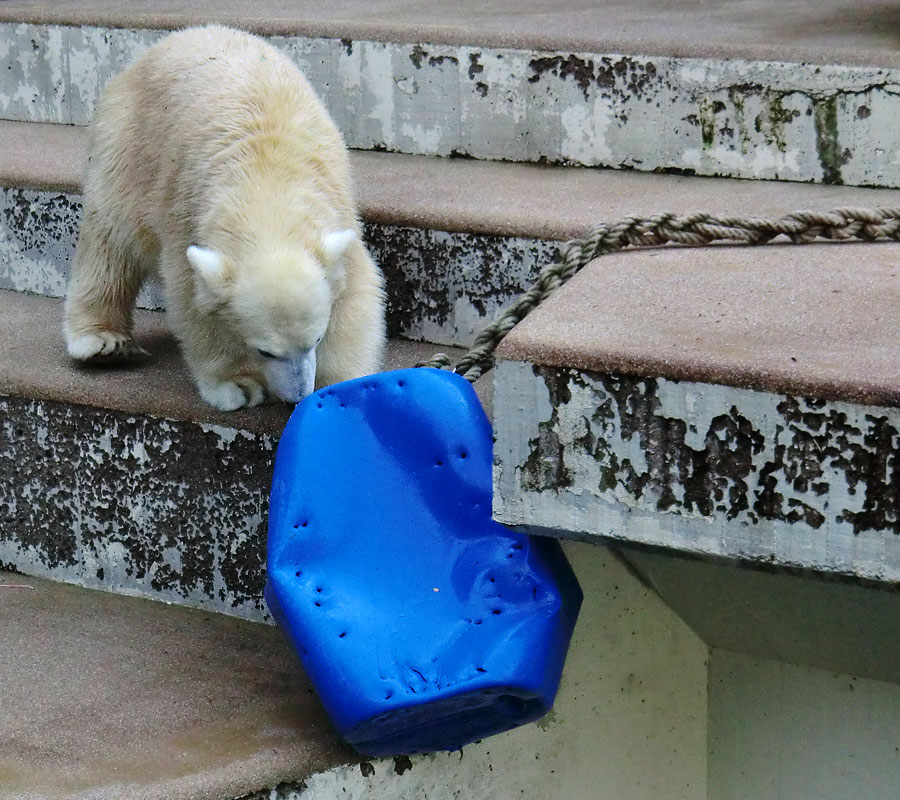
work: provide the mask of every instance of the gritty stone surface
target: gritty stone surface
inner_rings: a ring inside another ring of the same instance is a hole
[[[620,168],[855,185],[900,186],[900,166],[894,157],[900,145],[894,133],[900,95],[900,71],[894,67],[668,55],[629,55],[613,50],[544,50],[450,44],[427,44],[277,34],[269,38],[301,67],[316,87],[351,147],[433,155],[467,155],[475,158],[610,166]],[[134,28],[79,27],[0,22],[0,118],[86,125],[105,83],[127,63],[163,35],[163,31]]]
[[[291,410],[288,404],[273,403],[234,412],[219,412],[201,402],[196,393],[174,337],[166,329],[165,314],[150,312],[136,313],[135,338],[151,355],[149,360],[130,365],[82,366],[74,364],[66,355],[60,330],[62,303],[55,299],[24,295],[18,292],[0,291],[0,339],[6,346],[0,349],[0,396],[47,400],[53,402],[119,411],[132,415],[232,428],[257,434],[278,435],[285,425]],[[383,366],[386,371],[411,367],[434,354],[434,345],[394,339],[388,342]],[[491,406],[487,381],[477,381],[475,387],[487,409]],[[450,359],[458,358],[462,351],[445,347]]]
[[[764,562],[886,582],[900,581],[900,474],[896,457],[900,434],[900,413],[893,407],[866,406],[703,383],[503,361],[495,372],[495,515],[500,522],[550,529],[575,537],[601,537],[747,561]]]
[[[164,314],[139,313],[137,339],[153,354],[150,362],[130,368],[76,368],[67,360],[59,331],[60,301],[0,291],[0,339],[6,346],[0,352],[0,562],[24,572],[98,588],[156,597],[257,619],[266,615],[262,599],[268,498],[276,443],[291,410],[286,404],[272,404],[229,414],[213,410],[197,398],[173,338],[164,330]],[[386,369],[409,367],[433,353],[434,346],[392,340],[386,356]],[[481,381],[475,387],[490,414],[489,382]]]
[[[293,654],[275,628],[202,612],[68,586],[0,571],[0,672],[4,677],[3,702],[0,706],[0,799],[9,800],[222,800],[283,782],[299,782],[310,775],[356,760],[334,733]]]
[[[896,58],[898,14],[893,6],[880,0],[859,0],[851,6],[840,0],[821,0],[813,5],[800,1],[758,0],[752,3],[709,4],[700,0],[635,0],[626,4],[615,0],[593,0],[589,3],[561,4],[555,0],[518,0],[513,4],[499,0],[422,1],[412,5],[402,0],[335,0],[327,5],[308,0],[263,0],[250,7],[240,0],[4,0],[0,13],[3,21],[122,27],[178,28],[215,21],[267,34],[289,34],[362,40],[421,42],[466,45],[476,41],[486,46],[507,46],[542,50],[603,48],[634,54],[770,58],[774,56],[797,62],[871,63]]]
[[[627,215],[649,215],[665,210],[681,214],[710,209],[731,216],[780,215],[806,208],[828,209],[840,206],[898,206],[900,192],[892,190],[763,181],[715,180],[672,174],[489,161],[460,158],[440,158],[354,149],[349,154],[359,212],[366,222],[388,228],[404,227],[508,238],[565,240],[581,234],[600,221],[612,221]],[[0,120],[0,139],[6,146],[0,149],[0,187],[51,190],[77,196],[81,190],[81,173],[85,157],[86,129],[74,126]]]
[[[893,243],[830,243],[804,246],[669,248],[623,252],[595,260],[542,304],[504,340],[499,350],[500,357],[546,365],[722,384],[829,399],[892,405],[900,404],[900,354],[897,349],[900,326],[895,310],[900,304],[900,245]]]

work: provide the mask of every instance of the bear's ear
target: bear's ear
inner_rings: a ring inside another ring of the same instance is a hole
[[[335,231],[324,233],[321,238],[321,242],[324,259],[326,265],[331,266],[337,263],[343,257],[350,245],[356,238],[356,234],[354,230],[350,229]]]
[[[186,256],[189,262],[208,289],[215,292],[224,285],[224,266],[221,256],[213,250],[194,245],[190,245],[186,251]]]

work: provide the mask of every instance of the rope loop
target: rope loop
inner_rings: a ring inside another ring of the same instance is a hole
[[[872,242],[882,240],[900,241],[900,208],[848,208],[825,211],[798,211],[773,220],[761,217],[717,217],[703,211],[681,216],[666,212],[646,217],[627,216],[614,223],[597,225],[586,234],[560,245],[556,258],[542,269],[532,286],[503,311],[498,318],[479,333],[470,349],[452,369],[473,383],[493,366],[495,350],[508,333],[550,294],[596,258],[628,248],[657,247],[670,244],[697,247],[719,242],[741,245],[761,245],[783,236],[793,244],[808,244],[817,240]],[[416,365],[447,369],[451,363],[446,354],[438,353],[430,360]]]

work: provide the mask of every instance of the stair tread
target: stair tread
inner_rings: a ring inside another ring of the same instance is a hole
[[[303,778],[354,759],[353,754],[341,744],[314,697],[303,671],[276,628],[215,614],[0,572],[0,672],[4,677],[4,700],[0,707],[0,724],[5,744],[0,750],[1,798],[33,798],[39,800],[77,796],[106,800],[126,796],[135,800],[220,800]],[[3,584],[26,585],[32,589],[12,588]]]
[[[514,329],[497,352],[501,358],[557,367],[712,383],[833,400],[889,405],[900,405],[900,322],[895,311],[900,304],[900,243],[820,244],[804,246],[669,248],[618,253],[595,260]]]
[[[362,151],[350,152],[361,216],[367,221],[418,228],[556,240],[564,240],[583,233],[596,223],[614,221],[626,215],[644,215],[670,211],[680,214],[702,209],[726,215],[780,215],[799,209],[844,206],[900,206],[900,190],[656,174],[594,168],[549,166]],[[85,139],[83,127],[0,120],[0,140],[8,144],[0,150],[0,185],[51,189],[72,192],[80,191]]]
[[[144,414],[169,419],[230,427],[257,433],[279,434],[293,408],[285,404],[271,404],[229,413],[219,412],[203,403],[196,393],[174,337],[167,331],[164,312],[136,311],[135,338],[154,356],[149,362],[125,367],[78,367],[67,357],[61,331],[62,300],[0,290],[0,340],[6,344],[0,351],[0,395],[14,396],[93,406],[135,414]],[[397,339],[389,341],[384,369],[411,367],[442,349],[452,358],[461,354],[462,350]],[[475,387],[489,412],[489,381],[482,378]]]
[[[242,1],[149,0],[140,2],[112,0],[8,0],[0,4],[0,21],[129,27],[173,28],[216,21],[271,34],[295,34],[355,39],[502,46],[541,49],[568,49],[601,52],[659,54],[704,57],[736,56],[827,63],[876,63],[885,67],[900,64],[896,46],[897,11],[880,0],[862,0],[852,5],[836,0],[811,3],[763,0],[759,2],[714,4],[647,0],[625,3],[609,1],[566,5],[542,0],[511,4],[497,0],[470,0],[451,4],[433,0],[412,5],[395,0],[339,0],[325,5],[307,0],[269,0],[253,4],[251,13]]]

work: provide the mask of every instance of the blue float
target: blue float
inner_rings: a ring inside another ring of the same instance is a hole
[[[492,431],[472,385],[454,373],[422,368],[389,372],[334,385],[305,399],[292,414],[278,447],[270,506],[266,599],[273,615],[290,639],[336,728],[361,754],[383,756],[458,749],[468,743],[540,718],[552,705],[583,594],[557,541],[518,533],[492,520]]]

